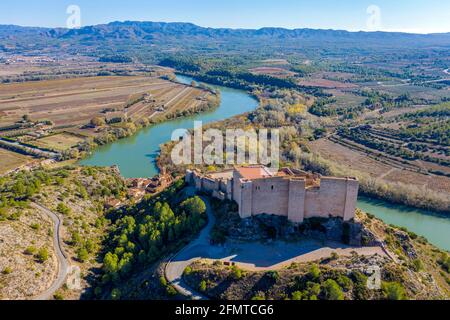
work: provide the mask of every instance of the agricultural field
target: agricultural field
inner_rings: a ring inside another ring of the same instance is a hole
[[[26,164],[32,161],[33,159],[32,157],[24,155],[4,149],[0,148],[0,175],[4,174],[16,168]]]
[[[79,136],[72,134],[63,132],[63,133],[52,135],[35,140],[32,144],[40,148],[58,151],[64,151],[69,149],[84,141],[85,139]]]
[[[50,120],[57,126],[73,126],[87,124],[93,117],[106,114],[110,111],[129,112],[133,115],[137,110],[125,110],[130,97],[137,94],[144,94],[148,92],[156,96],[156,100],[161,103],[169,101],[180,93],[185,87],[161,79],[148,77],[121,77],[113,76],[111,77],[95,77],[7,84],[0,85],[0,112],[7,114],[0,118],[0,126],[11,125],[20,120],[23,115],[28,115],[33,120]]]
[[[436,192],[449,194],[450,190],[450,178],[445,176],[433,174],[426,171],[423,166],[423,162],[403,162],[399,159],[384,156],[379,152],[374,152],[374,150],[365,149],[357,145],[346,144],[338,140],[332,141],[329,139],[320,139],[309,144],[312,151],[325,159],[330,160],[351,170],[367,174],[371,177],[393,183],[401,182],[405,184],[412,185],[419,187],[425,187]],[[442,166],[433,168],[435,170],[446,170]]]

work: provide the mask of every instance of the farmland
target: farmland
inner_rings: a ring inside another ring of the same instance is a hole
[[[192,89],[186,90],[184,86],[156,78],[146,77],[121,77],[113,76],[111,77],[94,77],[7,84],[0,85],[0,111],[3,115],[0,119],[0,126],[12,125],[21,119],[23,115],[27,115],[33,120],[50,120],[57,126],[73,126],[86,124],[94,117],[116,112],[126,113],[131,117],[136,115],[149,116],[154,112],[150,103],[141,103],[128,107],[127,103],[132,96],[147,93],[154,95],[155,103],[163,104],[169,102],[169,108],[175,101],[171,99],[177,96],[181,98],[187,96],[195,98],[203,94],[200,90]]]
[[[135,133],[138,129],[151,123],[203,111],[216,105],[219,96],[214,94],[210,89],[180,84],[169,80],[170,70],[157,67],[148,67],[121,65],[114,70],[118,73],[125,72],[136,75],[84,76],[73,76],[74,61],[69,61],[65,68],[61,69],[59,75],[48,80],[32,81],[16,81],[16,76],[23,80],[25,76],[19,67],[16,74],[9,69],[4,71],[5,81],[0,86],[0,136],[7,140],[5,144],[16,145],[12,150],[33,155],[42,155],[41,151],[52,151],[59,160],[66,160],[83,156],[79,151],[88,152],[94,144],[104,144]],[[6,164],[1,168],[6,172],[25,163],[24,157],[9,151],[2,161]],[[97,63],[84,61],[85,65],[80,70],[81,75],[98,72],[108,67]],[[30,67],[34,66],[34,76],[46,78],[53,67],[53,63],[43,66],[36,66],[26,59]],[[151,73],[144,72],[152,69]]]
[[[0,175],[4,174],[9,171],[26,164],[33,160],[32,159],[32,158],[28,156],[23,155],[4,149],[0,149]]]
[[[64,151],[76,146],[78,144],[85,140],[79,136],[73,134],[65,133],[60,134],[52,135],[38,139],[33,142],[34,145],[40,148],[59,151]]]

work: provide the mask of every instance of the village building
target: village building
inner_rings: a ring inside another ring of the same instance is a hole
[[[187,183],[194,186],[199,191],[207,192],[216,198],[223,200],[233,200],[238,204],[240,217],[245,218],[262,214],[269,214],[287,217],[292,223],[301,223],[306,219],[316,217],[328,218],[333,217],[339,217],[346,221],[352,220],[355,215],[359,184],[356,178],[348,177],[344,178],[326,177],[316,174],[311,174],[298,170],[284,168],[275,173],[263,166],[248,166],[246,167],[237,167],[231,170],[205,175],[195,171],[187,171],[186,178]]]

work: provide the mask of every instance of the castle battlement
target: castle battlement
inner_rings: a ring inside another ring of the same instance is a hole
[[[188,171],[186,175],[186,182],[195,186],[197,190],[206,192],[222,200],[229,199],[237,202],[241,219],[261,214],[272,214],[287,217],[291,222],[300,223],[306,218],[319,217],[340,217],[347,221],[354,219],[359,186],[358,179],[350,177],[343,178],[333,177],[323,177],[317,174],[312,174],[297,170],[284,168],[274,173],[264,166],[247,166],[207,175],[203,175],[196,171]]]

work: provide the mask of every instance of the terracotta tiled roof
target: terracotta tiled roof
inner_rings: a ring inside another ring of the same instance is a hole
[[[236,168],[239,173],[243,179],[250,180],[266,178],[273,177],[273,175],[266,167],[262,166],[255,166],[253,167],[240,167]]]

